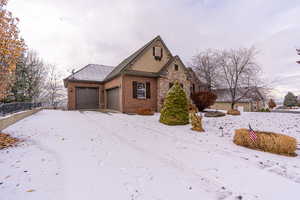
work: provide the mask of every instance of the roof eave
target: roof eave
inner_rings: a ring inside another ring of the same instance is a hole
[[[157,73],[150,72],[134,71],[130,70],[132,71],[126,71],[123,73],[124,75],[137,76],[145,77],[156,78],[160,77],[161,76]]]
[[[89,80],[85,80],[71,79],[64,79],[64,84],[66,88],[68,84],[68,82],[78,82],[89,83],[93,83],[102,84],[106,81],[101,81]]]
[[[105,82],[103,83],[108,82],[122,75],[122,73],[117,73],[119,74],[115,74],[115,75],[104,79],[103,82]]]

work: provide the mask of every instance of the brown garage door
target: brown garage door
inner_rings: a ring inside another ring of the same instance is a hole
[[[108,109],[119,110],[120,108],[119,103],[120,105],[119,92],[119,88],[115,88],[107,90],[107,107]]]
[[[82,87],[78,87],[77,89],[76,87],[76,108],[79,109],[95,109],[99,108],[99,89],[97,88]]]

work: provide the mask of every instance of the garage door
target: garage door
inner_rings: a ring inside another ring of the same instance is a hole
[[[119,110],[120,106],[119,107],[120,102],[119,95],[119,88],[115,88],[107,90],[107,107],[108,109]]]
[[[79,109],[95,109],[99,108],[99,90],[98,88],[80,87],[81,88],[76,88],[76,108]]]

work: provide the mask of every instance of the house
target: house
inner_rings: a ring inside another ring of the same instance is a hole
[[[254,88],[250,90],[247,88],[241,88],[237,90],[237,95],[238,101],[235,105],[235,109],[238,109],[243,111],[250,112],[258,111],[266,106],[266,99],[264,94],[261,88]],[[231,95],[230,90],[226,88],[227,89],[217,89],[213,91],[217,96],[217,99],[214,105],[213,104],[210,108],[214,109],[223,110],[227,110],[231,109]],[[245,91],[250,91],[248,92]]]
[[[149,108],[155,111],[160,111],[166,94],[175,81],[178,81],[185,91],[189,98],[191,93],[199,91],[201,88],[200,82],[190,69],[186,68],[179,56],[173,56],[171,52],[165,44],[161,37],[158,36],[149,42],[121,62],[116,66],[109,66],[90,64],[86,66],[64,79],[64,84],[68,92],[68,109],[72,110],[77,109],[109,109],[116,110],[127,113],[134,113],[140,108]]]

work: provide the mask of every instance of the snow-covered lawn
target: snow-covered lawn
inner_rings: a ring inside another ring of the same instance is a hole
[[[159,114],[152,116],[143,116],[119,114],[108,114],[97,112],[60,111],[44,110],[15,124],[3,131],[17,137],[22,138],[26,141],[15,148],[11,148],[0,151],[0,199],[7,200],[148,200],[193,200],[228,199],[295,200],[300,199],[300,157],[287,157],[251,150],[232,144],[233,129],[247,127],[248,123],[255,129],[284,133],[296,137],[300,142],[300,115],[280,113],[244,113],[240,116],[228,116],[221,118],[204,118],[205,133],[192,132],[189,125],[171,127],[158,123]],[[224,127],[224,137],[221,137],[221,131],[220,127]]]

